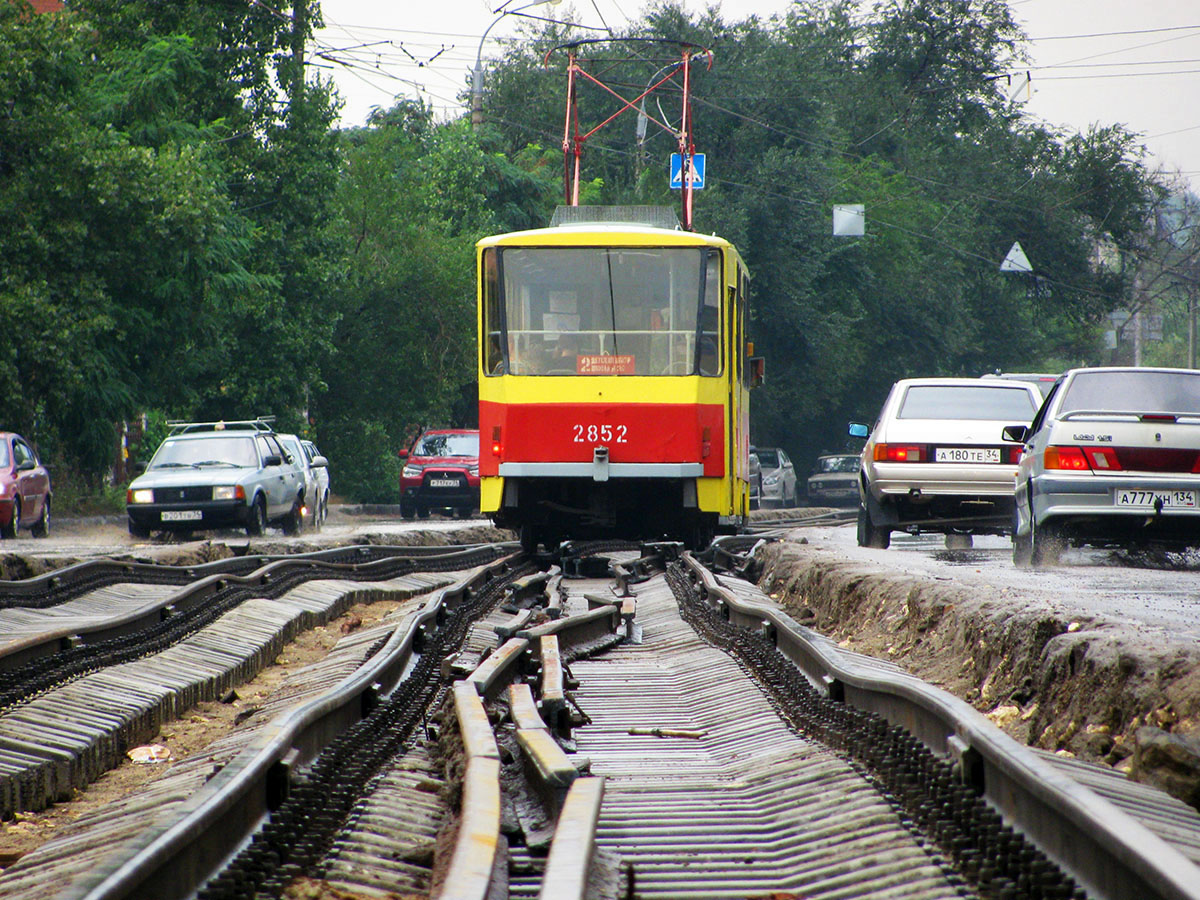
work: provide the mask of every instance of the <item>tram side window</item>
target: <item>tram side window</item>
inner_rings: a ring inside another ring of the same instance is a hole
[[[720,320],[720,301],[722,290],[722,283],[720,257],[716,251],[710,251],[707,260],[704,297],[700,318],[700,335],[699,374],[707,376],[719,375],[721,371],[720,342],[719,328]]]
[[[483,333],[486,337],[486,344],[484,348],[484,372],[489,375],[501,374],[506,371],[505,351],[499,289],[497,252],[493,247],[483,251]]]

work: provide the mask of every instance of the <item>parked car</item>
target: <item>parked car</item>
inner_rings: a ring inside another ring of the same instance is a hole
[[[859,498],[858,475],[861,468],[861,459],[859,455],[851,454],[832,454],[818,457],[813,473],[807,480],[807,496],[810,504],[847,505],[857,504]]]
[[[318,521],[323,526],[328,517],[331,478],[329,472],[328,460],[325,466],[315,467],[318,481],[319,491]],[[323,457],[314,442],[305,440],[302,444],[311,465],[317,457]]]
[[[1003,438],[1022,441],[1024,449],[1017,475],[1013,533],[1013,555],[1016,565],[1054,564],[1068,545],[1119,546],[1163,545],[1180,547],[1200,545],[1200,371],[1158,368],[1107,367],[1068,370],[1058,382],[1030,426],[1005,428]]]
[[[985,378],[997,378],[1007,380],[1013,380],[1024,381],[1035,384],[1044,400],[1054,384],[1060,376],[1055,374],[1041,373],[1005,373],[997,372],[981,376]]]
[[[455,513],[461,518],[466,518],[479,511],[479,431],[470,429],[434,429],[424,431],[409,450],[401,450],[399,454],[404,463],[400,479],[401,497],[401,513],[406,520],[416,517],[427,518],[434,509]]]
[[[327,461],[321,456],[310,458],[300,438],[293,434],[279,434],[277,436],[292,462],[300,471],[304,479],[304,501],[302,509],[302,525],[319,532],[323,522],[322,509],[322,489],[318,473],[327,466]]]
[[[760,461],[756,449],[751,447],[748,455],[749,471],[749,510],[756,510],[760,508],[762,495],[763,483]]]
[[[261,535],[268,524],[281,526],[285,534],[297,534],[301,528],[305,485],[303,471],[288,462],[288,455],[266,419],[233,422],[176,423],[153,456],[144,473],[132,481],[127,492],[128,529],[132,536],[146,538],[154,531],[188,532],[215,528],[244,527],[249,535]]]
[[[49,533],[52,490],[48,471],[40,462],[34,448],[19,435],[11,432],[0,432],[0,537],[15,538],[21,529],[29,529],[33,537],[44,537]]]
[[[760,464],[761,478],[761,494],[760,503],[763,508],[789,508],[796,505],[796,476],[793,464],[785,452],[778,448],[759,448],[755,450]]]
[[[1005,426],[1029,424],[1042,401],[1038,389],[1031,383],[997,379],[919,378],[898,381],[891,390],[862,453],[859,486],[858,542],[863,546],[887,548],[892,530],[947,534],[947,547],[970,546],[972,534],[1004,534],[1012,528],[1014,478],[1020,454],[1020,443],[1005,443],[1000,434]],[[851,424],[851,435],[868,438],[866,425]]]

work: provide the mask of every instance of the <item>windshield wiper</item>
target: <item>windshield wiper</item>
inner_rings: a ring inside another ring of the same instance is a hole
[[[197,468],[204,466],[215,466],[220,465],[234,467],[240,467],[238,464],[224,460],[207,460],[190,463],[191,466]]]

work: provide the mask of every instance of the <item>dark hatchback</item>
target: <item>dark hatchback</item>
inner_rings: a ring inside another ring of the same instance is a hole
[[[479,468],[479,431],[467,429],[439,429],[424,431],[409,450],[402,450],[399,454],[404,463],[400,479],[401,495],[401,513],[405,518],[428,517],[433,510],[453,511],[461,518],[468,518],[479,510],[480,491]]]

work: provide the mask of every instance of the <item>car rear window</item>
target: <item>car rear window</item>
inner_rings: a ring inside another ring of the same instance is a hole
[[[413,452],[414,456],[455,457],[479,457],[479,437],[477,432],[470,434],[426,434],[418,442]]]
[[[1094,371],[1090,372],[1077,372],[1066,387],[1058,413],[1087,410],[1104,412],[1161,413],[1200,415],[1200,374],[1187,372],[1125,371]]]
[[[1007,420],[1025,423],[1031,421],[1037,409],[1028,389],[998,385],[913,385],[908,388],[897,416],[902,419],[973,420]]]

